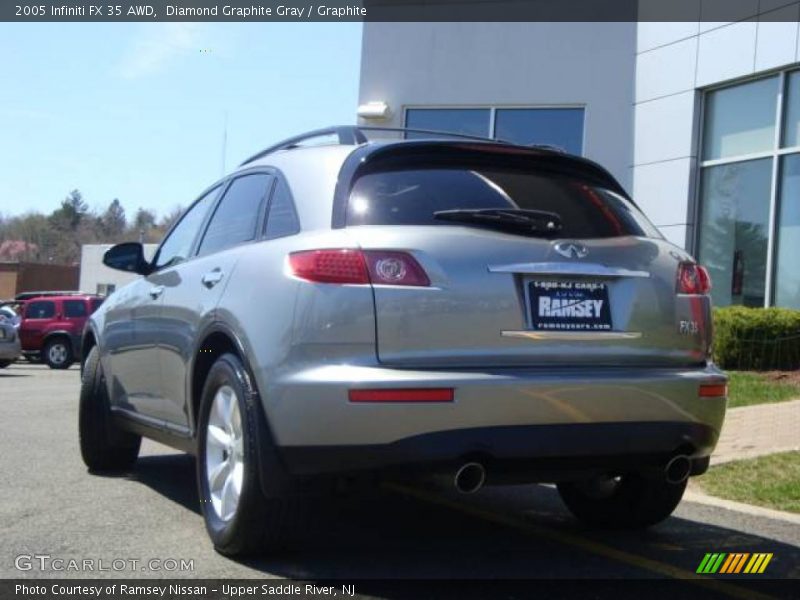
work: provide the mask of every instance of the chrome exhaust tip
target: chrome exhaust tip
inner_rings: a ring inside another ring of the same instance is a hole
[[[673,484],[679,484],[684,482],[690,475],[692,464],[690,458],[685,455],[677,455],[670,459],[667,464],[664,471],[667,482]]]
[[[455,475],[454,484],[457,491],[464,494],[469,494],[477,492],[484,485],[486,477],[486,471],[482,464],[474,462],[470,462],[465,464],[459,468]]]

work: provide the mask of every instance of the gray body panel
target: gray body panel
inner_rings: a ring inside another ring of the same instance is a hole
[[[14,360],[21,355],[21,347],[19,337],[16,328],[9,322],[0,322],[0,329],[2,329],[2,337],[0,337],[0,360]]]
[[[701,425],[711,431],[711,441],[692,449],[697,456],[709,456],[724,419],[726,398],[698,398],[700,383],[725,383],[725,375],[709,362],[710,310],[708,297],[683,297],[675,293],[675,275],[679,262],[690,259],[684,251],[661,239],[630,237],[580,241],[589,251],[582,259],[565,258],[553,250],[560,241],[526,237],[454,224],[446,226],[366,226],[331,229],[334,192],[344,162],[353,147],[334,146],[276,152],[254,164],[277,169],[289,183],[302,233],[272,240],[258,239],[206,257],[196,257],[143,278],[116,291],[89,320],[102,355],[113,406],[131,411],[155,426],[188,435],[194,430],[191,379],[206,333],[217,324],[230,334],[253,375],[274,441],[280,449],[390,444],[422,434],[503,426],[650,423]],[[525,285],[535,278],[602,281],[607,284],[616,336],[550,339],[531,338]],[[286,267],[290,252],[327,248],[375,248],[407,251],[413,255],[431,279],[430,288],[313,283],[295,278]],[[362,388],[415,388],[454,387],[455,402],[423,405],[350,403],[347,391]],[[225,275],[211,290],[200,283],[202,275],[216,268]],[[631,442],[630,453],[647,449],[647,439]],[[681,320],[700,324],[696,330],[680,332]],[[165,288],[156,300],[148,294],[153,285]]]

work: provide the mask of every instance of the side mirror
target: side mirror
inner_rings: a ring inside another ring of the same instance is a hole
[[[103,260],[103,264],[113,269],[145,275],[149,274],[153,270],[150,264],[144,257],[144,253],[142,244],[135,242],[125,242],[114,246],[104,253]]]

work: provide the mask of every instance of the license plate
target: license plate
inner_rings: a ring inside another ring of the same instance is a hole
[[[595,282],[545,281],[529,281],[528,292],[532,328],[536,330],[551,331],[612,331],[612,325],[607,284]]]

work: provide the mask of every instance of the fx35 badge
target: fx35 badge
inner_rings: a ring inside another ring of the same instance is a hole
[[[694,335],[698,333],[700,328],[697,321],[685,320],[681,320],[679,323],[679,333],[682,335]]]

